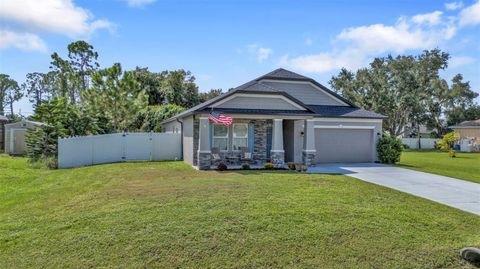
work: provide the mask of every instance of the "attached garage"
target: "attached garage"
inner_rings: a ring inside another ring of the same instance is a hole
[[[323,127],[315,127],[316,163],[336,163],[340,162],[344,163],[363,162],[371,162],[375,161],[374,133],[374,128],[348,128],[323,126]]]

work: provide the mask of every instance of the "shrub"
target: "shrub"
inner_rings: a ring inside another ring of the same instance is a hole
[[[296,165],[293,163],[288,163],[288,168],[291,170],[296,170]]]
[[[221,162],[217,165],[217,169],[220,171],[224,171],[228,169],[227,165],[225,163]]]
[[[405,144],[401,145],[403,146],[403,149],[410,149],[409,145]]]
[[[249,170],[250,169],[250,165],[247,163],[243,163],[241,167],[243,170]]]
[[[450,132],[450,133],[445,134],[441,140],[437,143],[437,147],[442,150],[449,151],[449,152],[452,151],[455,144],[458,140],[459,139],[459,135],[458,134],[454,132]],[[450,156],[450,157],[454,157],[455,154],[452,155],[454,156]]]
[[[274,168],[274,165],[270,162],[268,162],[264,164],[264,168],[270,170]]]
[[[449,152],[449,157],[454,158],[456,157],[456,151],[452,149],[450,149]]]
[[[394,137],[387,133],[384,133],[382,137],[378,142],[377,147],[378,157],[381,163],[393,164],[400,161],[401,153],[403,149],[403,146],[400,139]]]

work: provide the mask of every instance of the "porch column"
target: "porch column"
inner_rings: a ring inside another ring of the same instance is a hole
[[[210,127],[209,122],[207,117],[199,117],[199,133],[198,150],[197,154],[198,158],[197,161],[199,169],[203,170],[210,169],[211,163],[211,157],[210,134]]]
[[[315,141],[315,134],[314,127],[315,121],[312,119],[308,119],[304,121],[304,135],[302,157],[303,163],[308,166],[314,165],[316,152]]]
[[[272,163],[282,165],[283,167],[284,159],[283,134],[283,119],[274,119],[273,121],[272,136],[272,140],[271,159]]]

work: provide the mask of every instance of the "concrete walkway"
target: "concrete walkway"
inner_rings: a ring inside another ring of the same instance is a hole
[[[360,179],[364,181],[384,186],[421,197],[465,211],[480,215],[480,184],[448,177],[380,164],[368,163],[346,164],[339,163],[335,164],[321,164],[308,169],[308,173],[343,174]]]

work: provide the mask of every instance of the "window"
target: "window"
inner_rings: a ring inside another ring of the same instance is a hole
[[[213,139],[212,144],[213,142],[212,148],[217,148],[222,151],[227,151],[228,149],[228,127],[222,124],[214,124],[213,127]]]
[[[234,151],[239,151],[243,147],[248,147],[248,124],[233,124],[233,134],[232,147]]]

